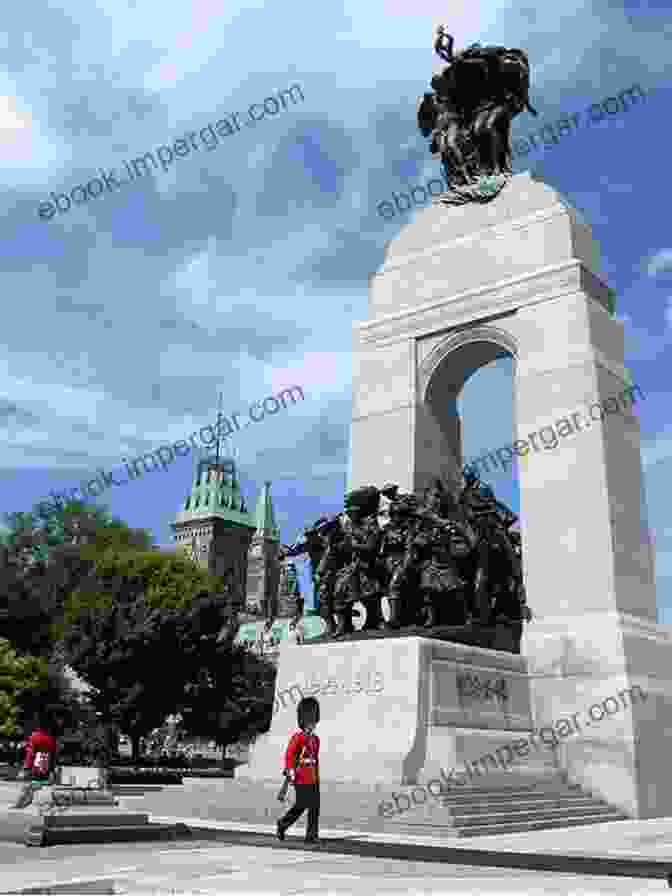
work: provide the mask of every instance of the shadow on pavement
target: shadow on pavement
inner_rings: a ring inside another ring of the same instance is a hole
[[[529,854],[413,844],[390,844],[360,840],[353,837],[321,839],[318,845],[305,845],[302,837],[290,838],[281,843],[272,835],[190,827],[194,839],[223,842],[232,844],[339,854],[366,857],[502,868],[602,876],[654,879],[666,879],[672,888],[672,861],[665,862],[648,859],[621,859],[605,857],[564,856],[549,854]]]

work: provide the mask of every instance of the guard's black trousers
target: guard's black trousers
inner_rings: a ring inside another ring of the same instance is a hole
[[[278,822],[278,826],[284,831],[296,822],[306,809],[308,811],[306,834],[306,839],[318,838],[318,826],[320,806],[320,795],[319,784],[295,784],[295,803]]]

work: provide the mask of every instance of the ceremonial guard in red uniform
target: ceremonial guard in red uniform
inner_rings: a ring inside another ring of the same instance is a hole
[[[318,828],[320,804],[319,775],[319,757],[320,739],[314,732],[320,716],[319,703],[314,697],[307,697],[300,701],[297,708],[297,713],[299,729],[292,732],[286,752],[284,774],[288,782],[294,784],[296,796],[294,806],[277,822],[277,836],[279,840],[284,840],[286,830],[308,809],[308,816],[305,843],[318,843]]]

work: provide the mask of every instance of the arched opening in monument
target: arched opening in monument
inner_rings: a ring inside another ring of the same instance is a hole
[[[448,443],[452,466],[460,465],[460,471],[468,464],[476,471],[480,479],[492,487],[497,497],[518,513],[519,507],[519,474],[517,458],[508,450],[516,438],[514,430],[514,385],[515,361],[510,351],[491,341],[474,341],[463,345],[447,353],[435,370],[428,385],[426,402]],[[446,478],[450,478],[444,465],[442,472]]]

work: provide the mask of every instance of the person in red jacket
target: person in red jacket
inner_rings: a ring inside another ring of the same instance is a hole
[[[26,743],[26,751],[23,769],[31,775],[33,780],[42,783],[48,781],[53,768],[56,749],[56,739],[49,731],[49,726],[41,723],[31,734]]]
[[[300,701],[297,708],[298,729],[292,733],[286,752],[284,774],[295,787],[296,796],[294,806],[277,822],[277,838],[284,841],[286,830],[308,809],[305,843],[318,843],[318,828],[320,805],[319,774],[319,757],[320,739],[314,732],[320,716],[319,703],[314,697],[307,697]]]
[[[26,808],[32,801],[35,792],[41,785],[49,783],[53,772],[57,745],[56,739],[50,732],[50,726],[46,720],[42,720],[25,741],[25,754],[22,777],[27,778],[27,783],[13,808]]]

